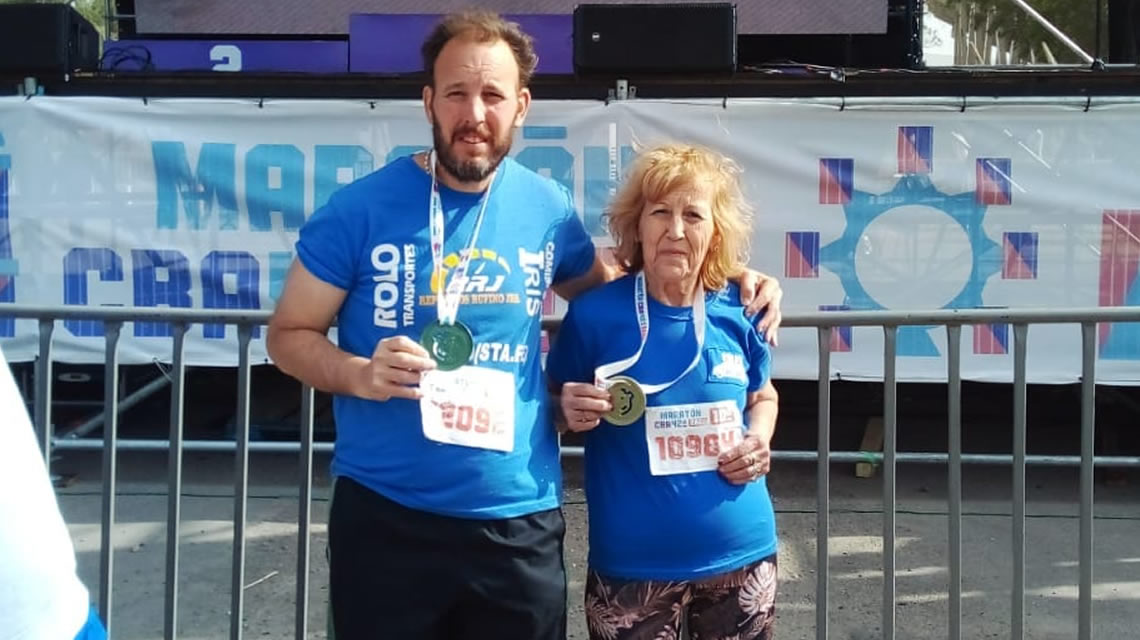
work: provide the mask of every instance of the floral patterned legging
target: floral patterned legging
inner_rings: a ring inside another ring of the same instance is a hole
[[[616,579],[602,576],[593,570],[589,571],[585,592],[585,610],[590,640],[679,639],[684,621],[692,640],[772,640],[777,579],[777,556],[773,555],[732,572],[692,581],[653,581]]]

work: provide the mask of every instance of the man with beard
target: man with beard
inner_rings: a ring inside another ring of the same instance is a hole
[[[423,91],[424,109],[433,131],[433,150],[401,158],[338,191],[302,228],[294,262],[269,327],[267,347],[280,369],[334,396],[337,435],[332,472],[336,480],[329,520],[330,574],[333,627],[338,640],[381,637],[428,639],[466,637],[537,640],[565,637],[566,577],[562,559],[561,473],[557,438],[539,360],[541,301],[548,288],[566,298],[618,276],[601,263],[565,189],[508,158],[513,132],[522,125],[532,99],[527,85],[537,60],[529,37],[491,12],[473,11],[446,16],[426,39],[422,51],[429,80]],[[754,312],[771,303],[763,321],[772,336],[778,323],[779,283],[753,273],[743,278]],[[338,324],[338,346],[326,336],[334,317]]]

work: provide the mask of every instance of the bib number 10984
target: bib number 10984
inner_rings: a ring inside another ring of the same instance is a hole
[[[655,436],[654,441],[657,446],[658,459],[662,461],[671,460],[692,459],[704,457],[716,459],[720,455],[721,451],[728,450],[741,441],[739,427],[719,433],[709,433],[702,435],[695,434],[681,435]]]
[[[716,470],[720,454],[743,441],[743,424],[741,412],[734,401],[721,401],[717,402],[646,408],[646,441],[650,470],[653,475],[666,475]]]

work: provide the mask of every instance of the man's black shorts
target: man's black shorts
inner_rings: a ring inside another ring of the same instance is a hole
[[[387,638],[426,640],[439,639],[564,640],[566,633],[566,575],[563,560],[564,521],[560,508],[510,519],[484,520],[452,518],[408,509],[343,476],[336,481],[329,523],[332,616],[337,640],[372,640]]]

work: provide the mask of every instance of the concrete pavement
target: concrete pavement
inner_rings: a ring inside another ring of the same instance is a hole
[[[232,455],[187,453],[185,462],[178,637],[188,640],[228,638],[232,547]],[[114,640],[160,639],[163,625],[166,492],[165,454],[124,452],[119,462],[113,618]],[[295,455],[255,454],[251,455],[244,626],[246,638],[293,638],[297,496]],[[948,609],[948,580],[946,474],[941,466],[900,465],[898,474],[896,638],[946,638]],[[1032,469],[1028,470],[1026,604],[1026,638],[1068,640],[1077,637],[1077,469]],[[865,481],[854,477],[852,465],[836,464],[832,468],[829,639],[860,640],[881,637],[882,547],[881,475]],[[1012,555],[1010,513],[1010,471],[1003,467],[964,467],[963,570],[963,638],[1008,638],[1010,627]],[[1140,474],[1132,473],[1125,484],[1097,487],[1094,572],[1094,638],[1136,638],[1140,610]],[[777,462],[770,477],[781,537],[777,637],[783,640],[815,638],[816,561],[815,466],[810,464]],[[59,490],[61,505],[76,544],[81,575],[97,602],[100,532],[100,462],[98,452],[61,452],[52,471],[75,476],[70,485]],[[565,509],[567,520],[566,562],[571,577],[569,638],[587,638],[581,602],[587,552],[585,503],[580,481],[580,460],[568,458]],[[327,571],[324,555],[329,487],[327,455],[316,455],[308,638],[325,638]]]

